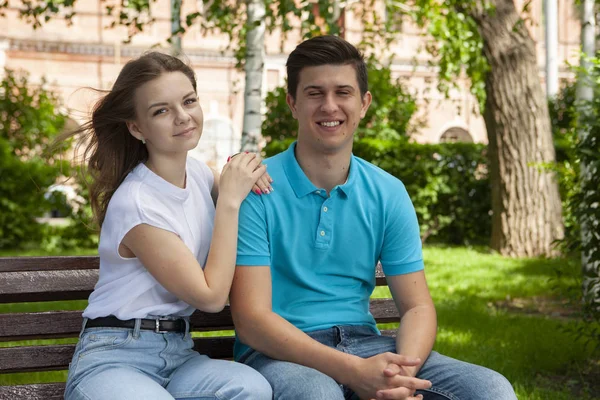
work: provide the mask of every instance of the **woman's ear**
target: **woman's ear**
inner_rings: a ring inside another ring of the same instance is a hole
[[[126,124],[129,131],[132,136],[139,140],[144,141],[144,137],[137,124],[135,121],[127,121]]]

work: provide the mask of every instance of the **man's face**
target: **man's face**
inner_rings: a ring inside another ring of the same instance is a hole
[[[351,65],[328,65],[308,67],[301,70],[295,100],[288,94],[287,101],[294,117],[299,122],[298,143],[324,153],[333,153],[343,150],[351,150],[354,134],[360,121],[365,115],[371,102],[371,96],[369,92],[361,96],[355,68]]]

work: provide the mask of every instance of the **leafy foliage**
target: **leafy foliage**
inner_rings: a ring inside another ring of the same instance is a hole
[[[551,102],[550,109],[557,152],[557,170],[560,178],[566,233],[565,238],[560,244],[564,251],[586,254],[587,262],[594,268],[584,268],[583,282],[586,286],[583,292],[586,296],[584,303],[584,312],[587,318],[581,322],[574,332],[577,338],[585,338],[600,349],[600,297],[598,293],[600,286],[600,215],[600,98],[600,57],[591,58],[592,68],[588,71],[579,69],[579,79],[584,79],[592,86],[594,93],[592,102],[579,104],[576,100],[576,83],[570,83],[563,89],[555,101]],[[590,233],[585,241],[582,241],[582,224],[587,224]]]
[[[450,89],[455,88],[458,82],[457,77],[466,75],[469,79],[471,92],[479,101],[479,109],[483,111],[486,97],[485,90],[485,77],[489,69],[489,65],[483,54],[483,41],[478,31],[477,25],[467,12],[470,7],[476,7],[479,1],[451,0],[442,2],[433,0],[413,0],[412,7],[399,10],[408,13],[434,40],[426,42],[426,50],[434,57],[429,63],[438,69],[438,90],[448,95]],[[493,13],[493,9],[488,9],[487,13]],[[397,2],[389,2],[393,5]]]
[[[271,33],[277,30],[281,33],[281,43],[282,47],[289,31],[297,30],[304,39],[323,34],[341,34],[339,21],[341,7],[351,8],[360,19],[363,31],[361,48],[373,47],[376,43],[385,44],[393,40],[393,24],[397,22],[395,18],[384,18],[378,14],[376,0],[349,3],[338,1],[323,0],[299,2],[292,0],[264,0],[266,12],[264,20],[267,31]],[[246,1],[228,0],[213,0],[203,4],[201,10],[193,11],[183,16],[180,29],[164,39],[169,43],[176,36],[181,36],[191,27],[199,25],[203,31],[214,31],[226,34],[230,41],[229,49],[232,49],[238,61],[238,68],[244,64],[246,49],[245,41],[247,29]],[[110,17],[109,27],[123,26],[127,28],[128,36],[125,42],[129,42],[136,35],[150,28],[156,20],[152,12],[155,0],[106,0],[104,4],[106,15]],[[70,23],[76,13],[75,8],[78,0],[22,0],[23,5],[19,10],[19,15],[35,28],[41,27],[52,18],[61,17]],[[0,2],[0,12],[9,6],[7,2]],[[184,9],[182,0],[178,0],[180,9]]]
[[[579,192],[574,196],[575,212],[582,231],[581,250],[585,264],[583,270],[584,294],[587,313],[594,319],[596,325],[590,327],[593,336],[600,347],[600,189],[600,64],[600,58],[597,53],[595,57],[591,58],[591,68],[586,71],[580,71],[578,79],[583,79],[589,83],[593,90],[593,96],[590,102],[578,104],[579,117],[576,127],[579,133],[578,140],[575,148],[576,154],[579,159]]]
[[[6,69],[5,75],[0,84],[0,248],[21,248],[31,241],[40,241],[42,233],[36,219],[50,210],[51,202],[45,195],[47,188],[53,184],[62,173],[68,172],[69,166],[56,155],[46,155],[44,149],[65,125],[65,116],[57,111],[58,103],[57,99],[42,87],[34,88],[29,86],[27,77]]]
[[[93,246],[97,243],[97,237],[88,228],[91,223],[91,212],[86,202],[86,185],[76,185],[81,188],[79,195],[82,203],[76,208],[68,205],[64,196],[57,192],[50,192],[49,188],[64,177],[70,175],[73,170],[69,162],[63,159],[63,154],[72,144],[67,141],[59,151],[47,151],[57,134],[61,134],[65,126],[66,116],[59,111],[60,103],[55,95],[45,89],[43,85],[38,87],[30,84],[27,75],[6,69],[4,78],[0,83],[0,249],[21,249],[33,246],[47,250],[88,247]],[[36,220],[52,210],[60,210],[62,214],[70,217],[70,223],[65,227],[44,225]]]

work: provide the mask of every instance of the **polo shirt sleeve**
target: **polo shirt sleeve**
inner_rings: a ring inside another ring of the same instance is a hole
[[[243,266],[270,266],[271,262],[265,206],[260,196],[251,192],[244,201],[241,206],[239,213],[239,226],[238,235],[237,258],[236,264]]]
[[[395,193],[390,200],[390,207],[386,209],[384,239],[380,259],[384,273],[389,276],[404,274],[419,271],[425,268],[422,255],[422,249],[419,226],[415,210],[404,185],[398,180],[398,184]]]

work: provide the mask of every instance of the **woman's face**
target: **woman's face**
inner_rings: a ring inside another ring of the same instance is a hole
[[[140,140],[144,139],[150,155],[161,153],[184,153],[196,147],[201,136],[203,125],[203,114],[195,91],[188,77],[181,72],[166,72],[157,78],[146,83],[137,89],[134,95],[136,118],[127,124],[132,135]]]

